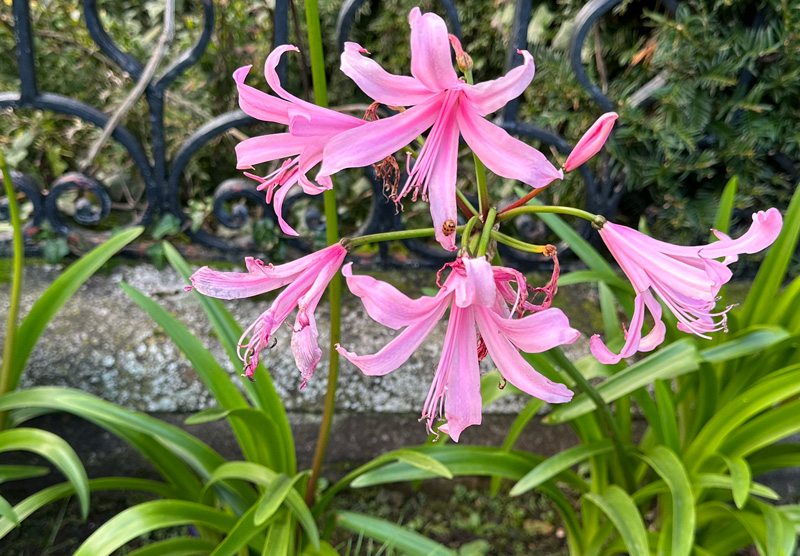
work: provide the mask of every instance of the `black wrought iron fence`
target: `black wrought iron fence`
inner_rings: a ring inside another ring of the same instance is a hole
[[[194,131],[177,149],[167,144],[164,121],[166,92],[177,78],[198,60],[211,41],[216,16],[213,0],[202,0],[203,26],[197,41],[179,56],[157,77],[151,77],[148,66],[118,46],[103,27],[96,0],[83,0],[84,20],[93,41],[112,62],[144,87],[143,94],[147,104],[150,129],[149,144],[143,146],[123,124],[114,125],[111,139],[122,145],[139,171],[144,184],[144,197],[123,226],[148,225],[164,215],[173,215],[181,224],[181,229],[194,242],[225,251],[255,249],[249,239],[235,234],[254,217],[275,219],[274,213],[248,179],[228,179],[216,187],[209,222],[198,228],[192,227],[181,193],[181,176],[187,165],[203,146],[231,129],[251,125],[255,121],[238,110],[216,116]],[[12,180],[19,194],[26,198],[31,208],[27,229],[35,230],[46,221],[56,233],[90,236],[104,227],[112,206],[107,186],[85,169],[66,173],[47,184],[40,184],[33,178],[17,172],[12,173]],[[20,91],[0,92],[0,109],[36,109],[72,116],[101,128],[109,126],[113,116],[96,107],[66,96],[40,90],[37,83],[36,56],[29,0],[12,0]],[[614,104],[589,77],[581,58],[581,50],[592,26],[622,0],[590,0],[579,13],[571,35],[569,61],[577,80],[603,111],[614,110]],[[613,217],[623,191],[624,175],[610,158],[601,175],[595,175],[585,166],[579,170],[585,187],[585,209]],[[520,99],[508,103],[495,121],[512,134],[550,146],[564,154],[570,152],[571,145],[557,133],[518,119]],[[383,195],[382,184],[369,175],[372,184],[371,209],[361,229],[365,234],[403,228],[403,217]],[[527,48],[527,30],[532,14],[532,0],[516,0],[511,42],[506,59],[507,70],[523,61],[517,50]],[[356,15],[365,0],[347,0],[341,8],[336,31],[340,49],[356,21]],[[288,35],[288,0],[276,0],[273,25],[275,45],[286,43]],[[420,241],[410,240],[405,245],[412,252],[437,261],[449,255]],[[455,5],[450,0],[441,0],[440,4],[449,20],[450,29],[459,37],[461,28]],[[535,265],[535,259],[510,251],[506,254],[517,265]],[[58,198],[66,194],[78,197],[66,212]],[[386,263],[392,258],[385,244],[379,254]],[[295,248],[310,249],[302,240],[289,240]],[[661,1],[667,9],[675,12],[676,0]],[[300,196],[287,199],[284,207],[289,208]],[[647,97],[649,84],[641,89],[639,96]],[[287,70],[283,61],[279,72],[284,78]],[[319,219],[319,215],[307,214],[307,219]]]

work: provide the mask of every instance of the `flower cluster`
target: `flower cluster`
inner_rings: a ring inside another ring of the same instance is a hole
[[[401,367],[447,314],[445,341],[421,415],[431,433],[437,420],[445,421],[438,429],[457,440],[466,427],[481,423],[480,360],[489,355],[504,379],[524,392],[553,404],[568,402],[573,394],[565,385],[543,377],[519,353],[536,353],[576,341],[579,335],[561,310],[550,307],[558,276],[558,263],[554,247],[525,245],[525,250],[543,253],[556,263],[552,281],[544,287],[531,288],[520,271],[489,263],[490,244],[508,238],[495,230],[496,209],[481,205],[480,214],[466,213],[470,223],[459,229],[456,179],[459,138],[463,139],[483,165],[499,176],[521,181],[534,189],[519,205],[600,152],[618,116],[614,113],[603,114],[579,141],[559,170],[541,153],[485,118],[522,93],[534,77],[534,61],[528,52],[520,51],[523,63],[495,81],[472,84],[470,58],[439,16],[413,9],[409,17],[411,44],[410,76],[392,75],[379,66],[359,44],[347,43],[341,57],[341,70],[370,98],[393,109],[395,115],[377,120],[373,106],[363,120],[307,103],[283,90],[275,69],[282,55],[296,47],[280,46],[268,56],[264,73],[277,98],[244,84],[250,65],[235,71],[241,109],[257,119],[288,126],[287,132],[248,139],[237,146],[238,167],[245,170],[263,162],[284,161],[265,177],[250,173],[273,204],[283,233],[297,235],[281,214],[281,205],[294,184],[311,196],[332,188],[331,176],[341,169],[374,165],[400,173],[394,154],[407,149],[407,179],[391,197],[397,203],[407,196],[429,202],[435,238],[445,250],[456,251],[456,236],[461,233],[462,247],[455,259],[439,272],[447,274],[436,295],[411,299],[390,285],[365,275],[353,274],[351,262],[341,269],[350,291],[361,299],[371,319],[400,333],[376,354],[359,355],[337,345],[338,352],[368,376],[381,376]],[[715,311],[719,288],[732,277],[728,267],[741,253],[756,253],[774,242],[782,225],[780,212],[774,209],[754,215],[751,229],[736,241],[718,232],[719,241],[705,246],[681,247],[668,244],[583,211],[576,211],[591,221],[636,291],[635,310],[620,353],[612,353],[597,335],[591,338],[590,350],[601,363],[612,364],[637,353],[653,350],[665,339],[662,305],[677,316],[679,330],[705,337],[712,332],[725,329],[726,310]],[[298,310],[290,345],[305,386],[321,358],[314,311],[331,278],[339,271],[355,238],[277,267],[247,258],[247,273],[220,273],[204,267],[192,276],[193,287],[203,294],[226,299],[246,297],[285,287],[270,307],[245,332],[239,343],[246,376],[251,378],[261,352],[296,306]],[[648,333],[643,333],[646,311],[654,322]],[[452,64],[451,48],[464,77],[460,79]],[[539,293],[545,296],[539,305],[533,302]],[[319,166],[313,181],[307,174]],[[410,145],[422,143],[417,152]]]

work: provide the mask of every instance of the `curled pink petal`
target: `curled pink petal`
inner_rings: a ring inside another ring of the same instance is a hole
[[[747,232],[739,238],[734,240],[728,237],[723,238],[719,241],[700,248],[698,254],[702,257],[708,259],[715,259],[721,257],[735,257],[739,254],[754,254],[764,249],[773,243],[779,235],[782,228],[782,216],[776,208],[771,208],[766,211],[760,211],[752,215],[753,223]],[[724,264],[735,262],[736,257],[729,261],[727,259]]]
[[[496,288],[491,264],[483,257],[472,259],[462,256],[462,261],[466,275],[466,279],[458,281],[455,291],[455,305],[462,308],[474,305],[489,307],[493,305],[496,295]]]
[[[388,73],[375,61],[363,55],[368,53],[364,48],[354,42],[347,42],[341,57],[341,69],[343,73],[352,79],[365,94],[377,102],[392,106],[406,106],[415,105],[423,102],[431,96],[431,91],[416,79],[408,76],[399,76]]]
[[[523,63],[510,71],[503,77],[493,80],[479,83],[475,85],[465,85],[464,94],[473,110],[481,116],[485,116],[500,109],[513,99],[519,96],[527,87],[534,77],[535,69],[533,58],[529,52],[521,50],[517,52],[523,57]]]
[[[599,152],[605,143],[613,127],[614,123],[618,117],[618,113],[610,112],[601,116],[580,139],[569,155],[564,165],[564,171],[571,171],[580,166]]]
[[[245,79],[252,65],[248,65],[238,69],[234,72],[233,77],[236,83],[239,95],[239,106],[246,114],[259,120],[284,124],[288,124],[289,120],[288,111],[291,105],[287,102],[281,99],[276,98],[244,84]]]
[[[560,345],[571,344],[579,337],[580,332],[570,327],[567,317],[560,309],[550,308],[518,319],[506,318],[492,311],[484,311],[484,316],[491,320],[498,329],[519,349],[528,353],[539,353],[553,348]]]
[[[648,291],[636,296],[634,314],[631,322],[625,333],[625,344],[619,354],[615,354],[608,349],[597,334],[591,337],[590,348],[592,353],[598,361],[604,364],[617,364],[621,359],[629,357],[640,351],[651,351],[664,340],[665,332],[665,327],[661,319],[661,307]],[[646,307],[651,313],[655,323],[653,328],[644,341],[642,339],[642,330],[644,323],[644,316]]]
[[[237,144],[235,150],[237,157],[237,169],[250,169],[253,165],[298,155],[302,150],[307,141],[303,138],[296,138],[287,133],[280,133],[249,138]]]

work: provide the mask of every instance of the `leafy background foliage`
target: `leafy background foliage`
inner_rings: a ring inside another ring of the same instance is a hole
[[[772,206],[785,206],[797,181],[800,136],[796,131],[800,93],[800,12],[779,0],[690,1],[683,2],[674,17],[656,5],[625,2],[604,17],[585,43],[582,58],[591,79],[604,89],[621,114],[616,136],[607,148],[625,166],[616,176],[627,188],[618,219],[634,227],[644,215],[654,236],[686,244],[702,240],[711,224],[721,189],[733,174],[740,180],[733,225],[748,225],[750,212]],[[173,85],[167,99],[166,127],[171,152],[208,118],[236,107],[236,93],[230,75],[239,65],[253,63],[253,85],[267,88],[259,72],[272,41],[272,7],[267,3],[219,0],[213,42],[200,61]],[[113,112],[133,83],[98,51],[85,30],[80,3],[75,0],[41,0],[31,6],[37,39],[38,77],[42,90],[62,93]],[[550,1],[536,5],[528,31],[529,47],[536,58],[537,76],[524,95],[519,118],[555,130],[574,143],[601,111],[577,82],[567,60],[569,33],[583,1]],[[52,113],[21,111],[1,118],[0,141],[12,165],[47,182],[77,166],[97,132],[92,126]],[[459,2],[464,44],[474,59],[476,80],[490,79],[503,73],[514,13],[513,0]],[[390,71],[408,72],[408,1],[390,0],[364,4],[349,38],[362,44]],[[192,160],[184,175],[180,191],[194,219],[201,221],[210,211],[210,195],[223,179],[235,176],[233,148],[238,139],[228,134],[212,142]],[[163,2],[101,2],[104,25],[122,48],[144,60],[158,36]],[[142,182],[123,148],[111,142],[101,153],[91,170],[111,188],[112,199],[118,204],[135,204],[143,193]],[[289,88],[311,95],[302,4],[290,6],[290,38],[304,53],[290,56]],[[336,37],[332,32],[325,34],[330,98],[335,105],[357,105],[369,102],[338,69]],[[15,90],[18,86],[10,9],[0,13],[0,90]],[[177,33],[168,61],[193,42],[202,25],[201,3],[189,0],[179,3]],[[146,146],[149,130],[144,101],[140,101],[124,122]],[[659,74],[666,80],[649,101],[634,106],[630,96]],[[582,182],[573,175],[555,193],[561,202],[580,201]],[[327,3],[321,8],[322,28],[334,30],[340,3]],[[345,202],[344,217],[362,218],[358,203]],[[343,176],[340,187],[362,190],[357,177]],[[440,11],[434,0],[418,2],[423,10]]]

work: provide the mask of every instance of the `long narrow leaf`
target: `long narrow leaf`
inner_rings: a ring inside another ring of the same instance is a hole
[[[49,473],[48,467],[24,465],[0,465],[0,483],[17,480],[39,477],[46,475]]]
[[[547,459],[537,466],[518,481],[510,491],[511,496],[518,496],[538,486],[565,471],[573,466],[594,456],[610,452],[614,449],[611,441],[604,440],[567,449]]]
[[[279,441],[286,458],[282,467],[288,474],[296,473],[295,447],[291,430],[284,407],[270,376],[261,363],[254,371],[255,382],[244,381],[243,385],[250,399],[257,408],[263,410],[278,427],[281,432]],[[194,291],[195,294],[234,366],[240,365],[237,348],[242,329],[220,301]],[[163,243],[166,257],[175,270],[188,282],[193,270],[172,245]]]
[[[743,306],[741,315],[742,323],[751,324],[770,322],[769,317],[774,308],[774,299],[783,283],[785,274],[796,248],[800,232],[800,187],[797,187],[784,217],[783,227],[780,235],[771,247],[767,255],[763,261]]]
[[[627,395],[657,379],[670,379],[697,370],[699,366],[699,356],[694,343],[689,338],[674,343],[645,358],[624,370],[616,374],[598,386],[597,390],[605,401],[609,403],[614,401],[623,395]],[[554,411],[545,419],[545,423],[559,423],[571,420],[590,412],[595,408],[594,402],[585,394],[579,394],[571,402],[560,407]]]
[[[694,497],[688,475],[679,457],[671,450],[663,446],[657,446],[648,453],[639,456],[664,480],[671,494],[673,513],[671,523],[672,527],[671,542],[673,556],[689,556],[694,543],[695,525],[696,519]]]
[[[455,552],[432,540],[408,529],[380,519],[352,512],[337,512],[335,516],[336,522],[341,527],[377,540],[410,556],[457,556]]]
[[[140,235],[145,230],[141,227],[135,227],[114,236],[82,257],[61,274],[38,299],[18,329],[11,370],[11,390],[16,388],[26,363],[36,343],[49,322],[58,311],[79,287],[117,252]]]
[[[616,485],[612,485],[601,495],[589,492],[583,496],[597,506],[608,516],[623,539],[631,556],[650,556],[647,535],[643,519],[635,503],[625,491]]]
[[[129,553],[128,556],[206,556],[215,548],[215,544],[208,540],[190,537],[177,537],[154,543]]]
[[[752,477],[750,468],[747,462],[741,457],[723,457],[730,472],[732,484],[732,492],[735,505],[740,509],[744,508],[752,482]]]
[[[85,470],[77,455],[67,442],[55,434],[40,429],[28,428],[17,428],[0,432],[0,453],[10,451],[19,450],[33,452],[48,460],[61,471],[74,486],[80,503],[81,515],[85,520],[89,510],[89,493],[88,478]]]
[[[735,198],[738,187],[738,176],[733,176],[728,182],[724,188],[720,197],[718,209],[714,221],[713,229],[728,235],[730,227],[730,221],[735,202]],[[712,232],[711,237],[711,241],[716,241],[718,238]]]

